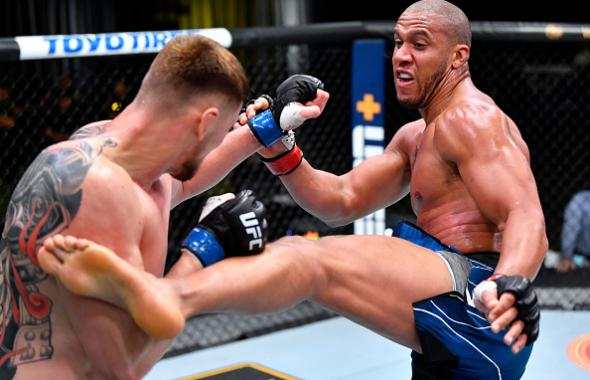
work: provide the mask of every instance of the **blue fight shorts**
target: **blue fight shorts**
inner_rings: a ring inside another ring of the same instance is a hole
[[[455,248],[445,245],[416,226],[403,221],[395,227],[393,235],[434,251],[445,261],[452,278],[454,290],[413,304],[415,323],[422,349],[422,354],[412,351],[412,380],[423,379],[499,379],[506,380],[519,379],[523,374],[532,350],[532,345],[527,345],[516,355],[511,352],[511,348],[503,343],[503,337],[507,330],[496,334],[491,331],[491,326],[485,318],[475,307],[471,296],[475,287],[493,273],[498,257],[497,253],[463,255]]]

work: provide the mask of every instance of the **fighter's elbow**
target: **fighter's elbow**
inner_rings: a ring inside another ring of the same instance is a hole
[[[541,249],[543,253],[547,252],[549,248],[549,242],[547,237],[545,233],[544,233],[541,239]]]
[[[333,197],[330,201],[324,202],[315,207],[303,207],[314,216],[330,227],[333,228],[344,226],[351,223],[358,218],[358,211],[354,201],[347,196],[343,194],[338,198]]]
[[[339,212],[339,218],[332,223],[334,227],[340,227],[351,223],[371,213],[370,206],[367,202],[368,197],[362,197],[352,191],[343,193],[343,198]]]
[[[333,228],[341,227],[352,223],[364,215],[362,212],[360,212],[352,207],[343,207],[338,210],[338,213],[334,214],[329,218],[326,218],[322,220],[325,223],[330,227]]]
[[[336,228],[344,226],[352,222],[348,219],[342,218],[339,218],[335,219],[323,219],[322,221],[326,224],[331,228]]]
[[[546,226],[543,214],[541,211],[537,217],[535,218],[533,223],[531,227],[531,232],[533,232],[538,238],[538,251],[537,249],[538,254],[537,257],[540,264],[543,260],[545,255],[549,248],[549,242],[546,231]]]
[[[549,247],[549,243],[546,231],[546,226],[544,216],[542,211],[538,211],[535,220],[535,226],[534,228],[540,238],[540,244],[543,252],[546,252]]]

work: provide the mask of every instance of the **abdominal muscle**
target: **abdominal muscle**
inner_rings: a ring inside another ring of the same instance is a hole
[[[459,185],[459,188],[449,189],[435,199],[430,199],[417,192],[412,192],[412,203],[417,215],[417,225],[446,244],[454,247],[464,254],[486,251],[493,251],[500,252],[501,242],[501,232],[498,227],[483,215],[467,191]],[[417,194],[419,199],[415,199]]]

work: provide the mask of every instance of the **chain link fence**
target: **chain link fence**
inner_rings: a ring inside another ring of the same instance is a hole
[[[470,66],[475,84],[494,98],[500,107],[516,122],[530,148],[532,164],[545,214],[551,249],[559,250],[564,208],[575,192],[590,186],[590,135],[587,131],[590,115],[590,46],[576,43],[538,43],[476,41],[473,47]],[[10,195],[22,173],[44,147],[67,138],[73,131],[89,122],[113,117],[132,100],[153,56],[108,57],[22,62],[0,63],[0,214],[3,218]],[[314,167],[340,175],[351,169],[350,100],[351,44],[347,42],[340,44],[300,45],[271,47],[262,49],[244,48],[234,50],[246,68],[254,95],[271,92],[285,78],[293,72],[304,72],[321,78],[332,96],[322,117],[297,131],[297,139],[306,157]],[[312,230],[320,235],[352,233],[351,226],[332,229],[308,214],[296,205],[278,180],[255,158],[249,158],[212,190],[181,205],[174,210],[170,221],[169,254],[177,252],[181,240],[195,222],[204,199],[213,194],[250,188],[256,192],[267,206],[271,241],[289,233],[302,234]],[[329,317],[333,314],[312,303],[304,303],[288,311],[270,316],[248,317],[215,315],[195,318],[188,323],[185,333],[176,340],[169,355]],[[540,300],[548,307],[572,309],[590,307],[590,300],[581,296],[590,285],[590,272],[585,268],[564,276],[543,268],[537,282],[540,287]],[[418,117],[417,112],[403,109],[396,103],[391,70],[388,69],[386,105],[386,140],[402,125]],[[408,199],[388,209],[389,224],[402,217],[413,218]],[[576,291],[566,298],[563,291],[570,288]],[[389,47],[386,67],[390,68],[391,46]]]

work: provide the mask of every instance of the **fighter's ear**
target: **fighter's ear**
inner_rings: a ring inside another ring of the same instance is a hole
[[[452,65],[453,69],[456,69],[466,64],[469,58],[470,54],[470,49],[467,45],[463,44],[458,44],[453,48]]]
[[[210,131],[211,127],[217,120],[219,116],[220,112],[217,107],[209,107],[204,109],[203,109],[200,115],[195,121],[195,131],[198,137],[202,138]]]

